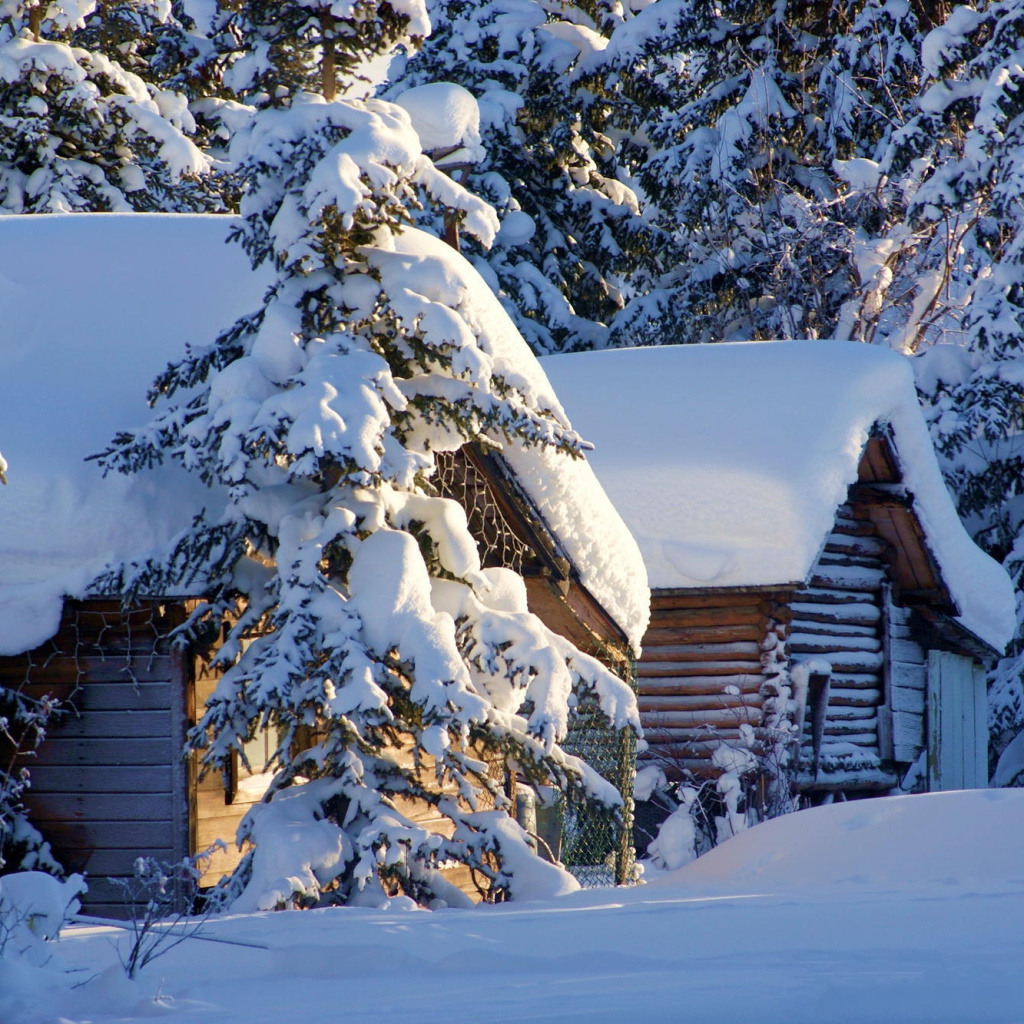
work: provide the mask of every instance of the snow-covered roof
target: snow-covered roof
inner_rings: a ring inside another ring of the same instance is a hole
[[[21,215],[0,217],[0,425],[9,485],[0,488],[0,654],[18,653],[46,640],[58,628],[63,595],[79,597],[106,563],[153,550],[189,524],[196,511],[211,503],[211,493],[174,466],[146,472],[133,479],[114,474],[104,479],[96,463],[83,460],[107,447],[117,431],[145,424],[151,416],[145,396],[159,370],[184,351],[186,342],[207,343],[243,311],[258,308],[267,279],[251,273],[239,246],[226,246],[227,220],[208,216],[128,214]]]
[[[9,465],[7,486],[0,486],[0,655],[19,653],[40,644],[57,630],[64,596],[81,597],[106,564],[155,551],[189,523],[199,508],[218,509],[221,498],[175,467],[167,466],[129,478],[115,474],[103,479],[96,462],[83,460],[105,448],[117,432],[144,424],[152,415],[144,400],[150,384],[167,363],[185,354],[185,343],[206,344],[241,314],[259,307],[269,277],[252,271],[240,246],[224,243],[233,217],[132,213],[0,217],[0,446]],[[630,534],[585,462],[529,451],[511,459],[523,485],[580,571],[582,581],[636,644],[646,626],[648,596],[642,558]],[[534,396],[560,411],[545,375],[503,310],[469,264],[457,257],[446,265],[465,279],[466,303],[488,326],[497,371],[529,380]]]
[[[858,480],[858,466],[871,429],[877,424],[890,428],[903,476],[930,549],[961,613],[960,623],[1000,650],[1014,633],[1014,594],[1008,575],[973,543],[961,524],[942,478],[918,402],[909,360],[889,350],[851,342],[804,341],[675,346],[551,356],[541,361],[577,429],[596,446],[589,459],[604,487],[640,544],[652,588],[700,588],[788,584],[806,580],[851,484]]]

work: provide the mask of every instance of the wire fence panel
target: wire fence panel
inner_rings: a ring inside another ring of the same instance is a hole
[[[629,883],[635,882],[635,856],[632,841],[633,811],[633,781],[636,753],[636,735],[629,729],[616,730],[609,725],[594,697],[589,695],[581,700],[563,745],[566,752],[582,759],[618,790],[622,798],[621,808],[607,808],[563,802],[561,809],[562,827],[562,862],[584,888]]]

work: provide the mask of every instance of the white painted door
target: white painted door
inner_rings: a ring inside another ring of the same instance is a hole
[[[987,706],[984,673],[971,658],[939,651],[930,651],[928,657],[927,689],[928,693],[928,749],[929,787],[931,791],[988,787],[988,745]]]

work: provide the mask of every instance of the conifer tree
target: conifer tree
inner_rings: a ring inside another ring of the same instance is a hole
[[[0,210],[10,213],[103,210],[216,210],[219,201],[209,196],[200,179],[209,170],[210,161],[188,137],[195,127],[184,96],[148,83],[134,70],[142,65],[138,42],[125,43],[112,28],[101,33],[109,45],[100,49],[97,25],[116,26],[93,0],[1,0],[0,5]],[[116,11],[132,15],[139,30],[167,19],[170,5],[156,0],[122,0]]]
[[[227,669],[190,739],[208,769],[225,768],[259,729],[275,737],[273,786],[243,822],[240,835],[256,843],[224,892],[241,907],[374,899],[382,882],[421,901],[454,896],[436,869],[454,860],[472,866],[492,896],[517,892],[541,874],[549,892],[572,880],[533,855],[491,768],[513,763],[529,780],[557,785],[569,797],[616,805],[616,790],[562,748],[572,692],[592,692],[616,728],[636,722],[632,691],[601,665],[546,629],[526,608],[524,582],[510,570],[483,569],[461,506],[438,495],[431,480],[436,454],[467,444],[578,454],[581,441],[510,358],[505,339],[514,329],[479,276],[439,238],[409,226],[411,208],[424,197],[486,245],[497,227],[491,207],[439,172],[421,151],[405,111],[381,100],[343,99],[365,60],[417,44],[429,27],[418,0],[363,0],[352,8],[295,2],[249,5],[246,47],[259,56],[255,118],[231,143],[244,188],[239,239],[255,265],[272,264],[277,276],[262,307],[167,370],[153,391],[166,404],[146,429],[119,437],[105,457],[106,467],[126,471],[170,457],[227,493],[226,511],[197,521],[165,560],[123,567],[116,581],[125,597],[203,580],[211,596],[182,631],[185,637],[206,621],[231,623],[218,661]],[[411,798],[451,823],[450,839],[416,824],[404,811]],[[292,31],[278,33],[273,10]],[[289,88],[273,85],[277,66]]]
[[[891,136],[910,118],[919,75],[918,49],[923,15],[914,5],[870,0],[848,3],[711,2],[707,0],[682,0],[671,5],[675,19],[660,15],[669,32],[648,31],[633,44],[667,66],[659,79],[665,95],[638,134],[649,142],[635,173],[652,212],[665,231],[677,231],[677,270],[662,282],[669,294],[677,341],[836,336],[870,339],[877,320],[891,299],[892,264],[905,247],[897,226],[903,221],[902,190],[885,176]],[[656,26],[660,4],[656,2],[639,16]]]
[[[616,31],[628,25],[632,14],[615,1],[585,0],[555,6],[534,0],[434,0],[430,9],[434,29],[423,50],[395,78],[389,96],[396,97],[409,87],[441,79],[459,83],[480,100],[482,141],[488,155],[487,164],[465,170],[469,186],[496,206],[503,225],[494,246],[486,255],[471,245],[467,250],[490,277],[525,338],[538,353],[656,340],[630,300],[649,291],[659,274],[671,264],[670,241],[641,218],[640,201],[630,184],[623,146],[629,135],[635,103],[623,84],[635,65],[609,66],[602,55]]]

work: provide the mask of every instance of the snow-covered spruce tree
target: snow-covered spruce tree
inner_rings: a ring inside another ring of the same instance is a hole
[[[934,293],[932,304],[949,303],[940,344],[925,352],[920,362],[919,384],[930,405],[933,435],[948,464],[947,477],[975,539],[1006,566],[1020,582],[1024,547],[1024,213],[1021,208],[1024,159],[1024,2],[1006,0],[973,8],[960,7],[925,40],[924,57],[930,80],[921,100],[922,112],[906,132],[921,180],[911,210],[922,230],[931,228],[943,255],[928,291],[922,290],[921,305]],[[1021,679],[1024,642],[1024,605],[1022,627],[1008,657],[993,673],[990,694],[993,769],[1012,738],[1024,729],[1024,686]],[[1007,782],[1024,767],[1022,758],[1016,773],[1006,767],[1000,774]]]
[[[111,41],[108,52],[82,47],[89,34],[86,23],[99,17],[97,0],[0,0],[0,213],[145,210],[203,210],[219,208],[219,201],[209,196],[200,179],[209,169],[210,161],[188,137],[195,125],[183,95],[148,84],[126,64],[139,64],[138,52]],[[167,18],[169,5],[161,0],[122,0],[117,9],[136,12],[141,26]]]
[[[440,173],[423,154],[404,110],[382,101],[334,100],[305,92],[286,98],[273,91],[248,130],[234,139],[244,190],[240,239],[255,264],[270,262],[278,272],[264,307],[166,371],[154,391],[171,402],[144,430],[120,437],[105,457],[106,467],[127,471],[169,457],[228,494],[223,515],[197,521],[164,563],[123,568],[119,582],[126,597],[205,580],[211,596],[182,631],[236,612],[218,659],[227,669],[190,740],[209,769],[224,768],[260,728],[277,738],[270,765],[279,770],[266,797],[244,820],[239,835],[255,842],[224,893],[240,907],[287,905],[325,898],[339,903],[380,898],[381,883],[423,902],[458,896],[435,869],[454,860],[469,865],[491,897],[574,885],[566,873],[539,860],[509,813],[501,776],[506,766],[575,798],[615,806],[616,790],[561,748],[573,692],[593,692],[616,728],[637,722],[632,691],[602,665],[545,628],[526,608],[524,582],[510,570],[483,569],[461,506],[437,495],[431,481],[435,454],[473,442],[492,447],[534,446],[575,455],[582,444],[556,411],[538,404],[535,383],[508,356],[520,340],[483,280],[443,241],[407,225],[414,195],[430,195],[485,243],[497,228],[493,210]],[[425,12],[409,2],[359,4],[357,33],[339,18],[337,37],[353,47],[353,54],[336,53],[335,75],[375,43],[379,52],[426,34]],[[407,816],[409,799],[451,822],[451,838],[429,831]]]
[[[487,253],[470,243],[466,251],[493,284],[529,344],[538,353],[647,341],[638,310],[632,309],[628,326],[622,319],[624,307],[671,263],[669,240],[645,222],[624,166],[621,147],[628,134],[634,102],[624,89],[624,71],[605,65],[600,56],[617,29],[628,24],[632,15],[617,2],[589,0],[553,5],[531,0],[433,0],[430,7],[434,30],[422,49],[394,78],[388,96],[396,99],[408,88],[447,79],[467,88],[480,101],[482,142],[488,154],[487,163],[463,170],[468,187],[489,200],[499,212],[502,230]]]
[[[647,154],[635,171],[649,212],[667,232],[678,228],[679,267],[666,282],[678,342],[773,337],[869,337],[886,303],[892,268],[887,265],[905,246],[896,227],[902,220],[902,192],[884,177],[891,136],[912,114],[919,73],[918,44],[928,17],[916,5],[872,0],[810,3],[674,1],[675,21],[659,16],[671,32],[647,31],[632,41],[653,59],[661,51],[666,70],[658,79],[670,99],[661,101],[637,135],[646,139]],[[662,0],[646,9],[636,21],[657,26]],[[677,67],[666,67],[671,53]]]

